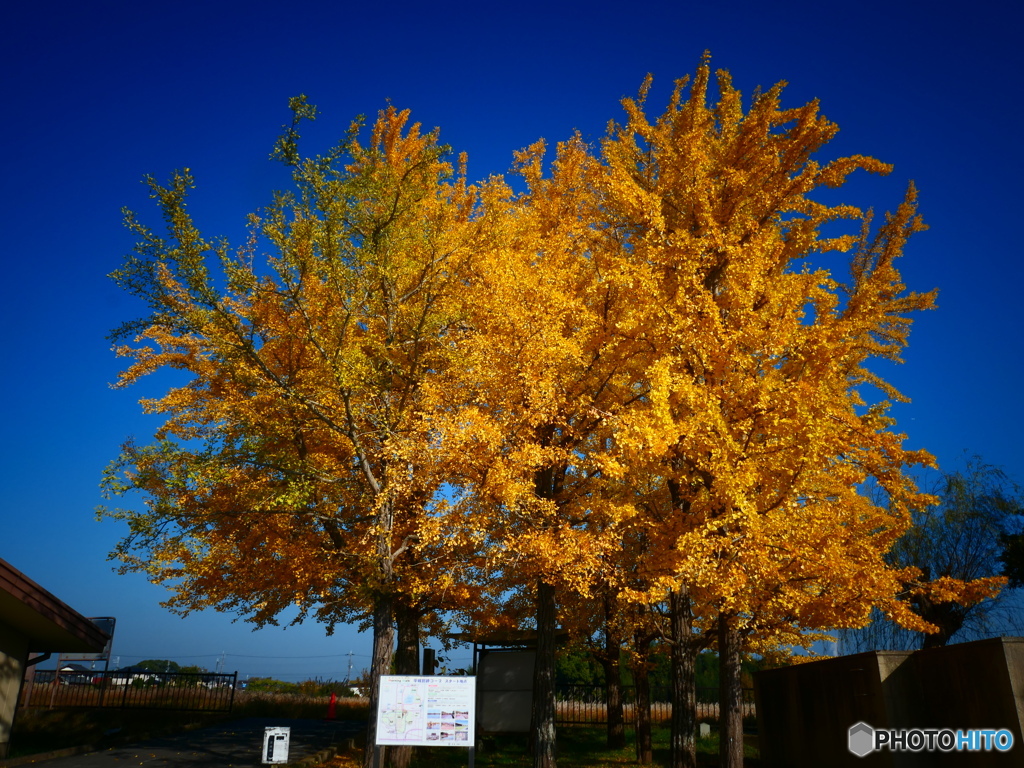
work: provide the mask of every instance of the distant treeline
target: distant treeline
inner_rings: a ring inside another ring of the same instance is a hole
[[[604,668],[585,649],[561,652],[556,659],[556,685],[590,685],[603,686],[605,682]],[[719,674],[718,653],[707,650],[696,657],[696,688],[717,688],[719,684]],[[652,650],[650,657],[650,683],[653,690],[667,689],[670,683],[670,651],[662,647]],[[765,666],[763,661],[756,659],[745,659],[742,664],[743,687],[753,687],[753,672]],[[633,686],[633,676],[628,653],[623,652],[620,662],[622,673],[622,685]]]

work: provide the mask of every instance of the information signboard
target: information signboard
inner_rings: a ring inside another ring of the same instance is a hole
[[[376,745],[473,747],[474,743],[476,677],[411,676],[380,676],[376,737]]]

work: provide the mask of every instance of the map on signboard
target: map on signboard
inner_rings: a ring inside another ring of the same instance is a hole
[[[380,745],[395,745],[472,746],[475,709],[475,677],[452,677],[382,676],[379,691],[376,743]]]
[[[403,742],[423,742],[426,723],[426,703],[422,687],[414,682],[407,682],[401,679],[386,687],[382,679],[379,708],[378,737]]]

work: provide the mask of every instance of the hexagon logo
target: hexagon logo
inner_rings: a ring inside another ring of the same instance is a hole
[[[863,757],[873,751],[874,747],[874,729],[869,725],[863,722],[859,722],[849,728],[848,735],[848,748],[850,752],[859,757]]]

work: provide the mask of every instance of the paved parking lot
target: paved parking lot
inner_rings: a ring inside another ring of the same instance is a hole
[[[293,764],[333,745],[343,746],[346,740],[366,730],[366,722],[352,721],[325,722],[314,720],[292,720],[277,718],[248,718],[211,727],[86,754],[32,763],[51,768],[126,768],[130,766],[190,768],[249,768],[262,765],[262,751],[265,728],[270,727],[290,727],[289,764]]]

